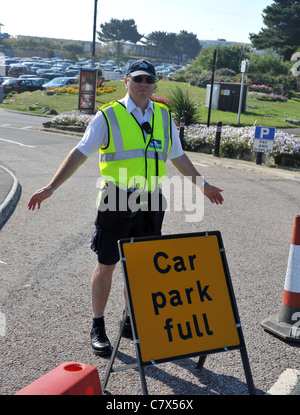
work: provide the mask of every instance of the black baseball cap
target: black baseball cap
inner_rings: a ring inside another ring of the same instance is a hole
[[[156,75],[154,66],[149,62],[145,60],[137,60],[130,62],[128,66],[126,71],[126,75],[136,76],[141,75],[147,75],[152,77],[156,80]]]

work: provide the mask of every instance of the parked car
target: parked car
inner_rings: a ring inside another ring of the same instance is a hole
[[[77,75],[79,76],[80,74],[80,69],[69,69],[65,71],[65,76],[68,76],[73,77]]]
[[[26,91],[35,91],[39,89],[41,89],[40,88],[39,84],[32,79],[33,80],[23,79],[10,79],[3,82],[2,85],[4,88],[4,92],[5,94],[10,92],[15,91],[19,93]]]
[[[35,71],[28,67],[23,65],[13,65],[9,68],[8,72],[8,76],[13,76],[18,78],[20,75],[31,74],[35,74]]]
[[[37,69],[36,72],[37,75],[41,75],[45,73],[49,73],[50,72],[49,68],[45,69],[43,68],[39,68],[41,69]]]
[[[48,83],[51,79],[52,80],[58,77],[58,74],[53,72],[47,71],[48,72],[39,73],[38,75],[43,77],[44,78],[48,79]]]
[[[36,77],[32,78],[27,78],[27,80],[32,80],[38,85],[38,89],[42,90],[43,88],[44,90],[43,85],[48,82],[49,82],[49,79],[40,77]]]
[[[3,82],[8,81],[6,80],[15,79],[13,77],[1,76],[0,77],[0,86],[1,86]]]
[[[75,77],[60,77],[52,79],[50,82],[49,82],[42,85],[44,89],[49,88],[61,87],[63,86],[72,84],[76,84],[78,83],[78,79]]]
[[[38,78],[39,76],[35,74],[29,74],[31,75],[25,74],[27,75],[21,75],[17,78],[20,79],[29,79]]]

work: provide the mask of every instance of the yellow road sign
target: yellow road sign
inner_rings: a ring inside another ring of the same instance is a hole
[[[188,355],[196,355],[203,352],[210,353],[240,347],[239,325],[237,313],[235,313],[235,302],[220,233],[216,232],[196,234],[173,235],[149,238],[139,238],[119,241],[119,245],[123,267],[125,282],[136,340],[139,346],[140,356],[143,363],[164,361]]]

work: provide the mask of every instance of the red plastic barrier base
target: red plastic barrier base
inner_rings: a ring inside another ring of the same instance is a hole
[[[102,395],[102,389],[97,369],[91,365],[75,362],[65,362],[37,380],[27,386],[14,395]]]

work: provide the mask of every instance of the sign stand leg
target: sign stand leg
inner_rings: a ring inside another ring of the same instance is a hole
[[[113,348],[112,354],[110,359],[102,386],[104,390],[108,382],[109,377],[111,372],[113,372],[113,365],[115,358],[119,345],[124,329],[126,317],[126,313],[124,313],[123,319],[121,323],[118,335],[114,345]]]
[[[240,349],[240,351],[242,360],[245,374],[248,387],[248,390],[250,395],[254,395],[256,394],[252,376],[247,351],[245,347],[244,347]]]
[[[110,374],[113,372],[124,370],[131,368],[137,368],[138,366],[142,386],[143,394],[146,395],[148,394],[143,366],[142,365],[138,353],[136,353],[137,357],[137,364],[130,365],[126,365],[115,368],[113,366],[115,359],[119,346],[123,333],[127,316],[127,309],[123,315],[123,319],[121,323],[118,335],[114,345],[113,349],[103,382],[102,387],[104,391],[106,388]],[[138,347],[136,342],[134,339],[135,347]]]
[[[140,376],[141,383],[142,387],[143,395],[148,395],[147,387],[144,370],[141,360],[139,350],[139,340],[137,340],[137,336],[135,330],[135,326],[134,328],[132,322],[133,320],[132,315],[132,311],[130,306],[127,306],[126,312],[124,314],[124,319],[126,319],[126,315],[129,315],[132,327],[133,335],[133,339],[135,347],[137,359],[137,364]],[[125,320],[124,322],[124,327],[125,325]],[[128,297],[128,293],[127,291],[127,295]]]
[[[245,374],[249,393],[250,395],[254,395],[256,394],[252,376],[246,348],[245,347],[241,349],[240,350],[241,356]],[[204,356],[200,356],[196,367],[200,372],[203,368],[207,355],[202,355]]]
[[[138,365],[140,376],[142,387],[143,395],[148,395],[148,392],[145,377],[144,369],[141,363],[139,358],[137,357],[138,363]],[[138,356],[138,354],[136,355]]]
[[[202,355],[204,356],[200,356],[197,364],[196,368],[201,371],[203,368],[205,361],[207,357],[207,355]]]

